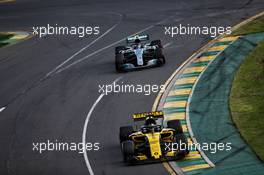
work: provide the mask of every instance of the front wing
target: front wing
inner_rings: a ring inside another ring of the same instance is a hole
[[[147,64],[148,65],[138,66],[133,65],[135,64],[130,63],[126,63],[122,65],[122,69],[126,71],[132,70],[141,69],[152,67],[155,67],[159,65],[160,64],[158,59],[151,59],[153,60],[149,60]]]
[[[183,156],[181,153],[177,152],[170,151],[172,152],[169,152],[165,155],[159,158],[160,159],[148,158],[147,156],[143,155],[135,156],[131,157],[128,163],[132,165],[144,164],[151,163],[155,163],[169,161],[173,161],[178,160],[184,157]]]

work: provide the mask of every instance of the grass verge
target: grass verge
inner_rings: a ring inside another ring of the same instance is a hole
[[[243,26],[242,26],[233,32],[232,31],[232,35],[244,35],[252,33],[257,33],[264,32],[264,16],[261,16],[259,17],[254,20]]]
[[[235,77],[232,87],[230,98],[230,106],[232,114],[232,118],[240,132],[243,137],[256,153],[263,162],[264,160],[264,141],[263,137],[264,133],[264,74],[264,40],[258,44],[258,45],[245,60],[238,71]],[[232,35],[245,35],[247,34],[264,32],[264,16],[260,16],[246,25],[245,25],[234,31]]]
[[[240,132],[243,137],[256,153],[263,162],[264,160],[264,141],[263,137],[264,133],[264,79],[264,41],[262,41],[245,60],[238,71],[236,75],[233,83],[232,88],[230,99],[230,104],[233,120]]]
[[[8,39],[12,37],[13,36],[15,35],[12,34],[0,33],[0,42]]]
[[[9,43],[5,41],[7,40],[13,36],[15,35],[12,34],[0,33],[0,47],[2,47],[8,45]]]

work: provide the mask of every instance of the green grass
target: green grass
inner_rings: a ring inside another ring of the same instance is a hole
[[[232,35],[244,35],[252,33],[257,33],[264,32],[264,16],[261,16],[259,17],[247,24],[243,26],[242,26],[233,32],[232,31]]]
[[[8,45],[10,43],[0,43],[0,47],[2,47]]]
[[[8,39],[12,37],[13,36],[15,35],[11,34],[0,33],[0,42]]]
[[[0,47],[1,47],[5,46],[9,44],[8,42],[4,42],[13,36],[15,35],[12,34],[0,33]]]
[[[236,75],[233,84],[230,99],[230,104],[233,120],[235,123],[241,134],[248,143],[260,158],[264,162],[264,138],[263,140],[264,132],[264,41],[262,41],[245,60]]]

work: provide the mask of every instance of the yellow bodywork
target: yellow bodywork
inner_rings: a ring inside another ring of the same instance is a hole
[[[150,146],[151,156],[155,158],[155,159],[159,159],[162,155],[160,144],[160,133],[150,133],[145,135],[147,136],[147,137],[149,141]]]
[[[139,160],[147,160],[147,156],[145,155],[138,155],[137,158]]]
[[[150,149],[151,157],[155,159],[160,159],[163,157],[160,142],[161,138],[163,139],[161,140],[168,142],[172,142],[171,137],[173,136],[173,132],[170,130],[164,129],[160,132],[146,133],[139,132],[135,133],[132,135],[132,139],[136,144],[139,143],[143,143],[146,137],[147,137],[147,141],[148,139]],[[148,159],[146,155],[141,154],[136,156],[138,160],[144,160]],[[166,156],[171,157],[173,157],[175,153],[174,151],[170,151],[166,153]]]

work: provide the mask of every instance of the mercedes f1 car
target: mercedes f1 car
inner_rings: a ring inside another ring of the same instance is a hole
[[[140,69],[149,67],[153,67],[160,66],[164,64],[165,64],[165,58],[162,50],[163,48],[160,40],[157,40],[149,41],[149,36],[147,35],[136,35],[134,36],[129,37],[126,39],[127,45],[125,46],[119,46],[115,48],[115,64],[117,72],[123,72],[136,69]]]
[[[154,111],[156,112],[151,112],[134,114],[133,117],[135,121],[142,121],[145,123],[139,128],[136,126],[128,126],[120,127],[119,139],[120,139],[121,148],[125,162],[129,164],[137,164],[153,162],[158,162],[165,161],[176,160],[180,159],[184,157],[189,153],[188,146],[188,142],[186,137],[184,134],[179,120],[172,120],[167,122],[167,127],[165,127],[156,123],[156,120],[163,119],[163,111]]]

